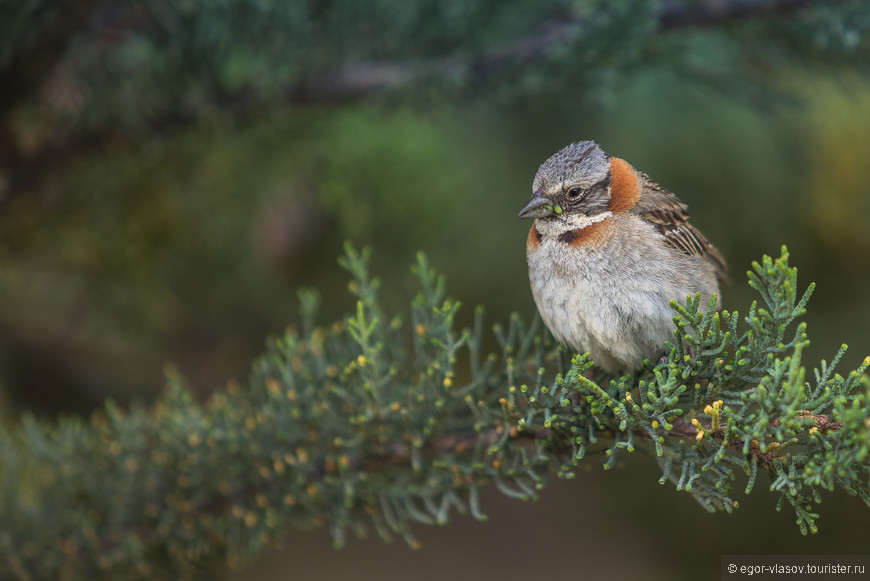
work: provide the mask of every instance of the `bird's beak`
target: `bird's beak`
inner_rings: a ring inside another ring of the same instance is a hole
[[[554,204],[552,200],[544,195],[541,191],[536,191],[517,215],[519,219],[533,219],[542,218],[555,215],[558,213],[554,208]]]

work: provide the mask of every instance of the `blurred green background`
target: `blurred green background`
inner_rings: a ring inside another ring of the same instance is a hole
[[[753,295],[744,282],[749,263],[788,245],[803,284],[818,283],[807,317],[812,344],[804,360],[811,366],[849,344],[840,372],[853,368],[870,350],[867,338],[870,246],[870,14],[864,2],[759,1],[593,2],[295,2],[77,2],[4,0],[0,13],[0,413],[12,419],[26,410],[47,418],[70,413],[87,414],[105,400],[153,399],[162,389],[164,365],[174,363],[202,395],[231,378],[243,379],[266,339],[297,320],[296,288],[313,285],[323,293],[322,322],[329,323],[354,307],[336,258],[345,239],[372,246],[385,300],[396,311],[406,310],[414,290],[408,269],[418,249],[447,277],[449,293],[465,305],[460,323],[469,324],[473,305],[485,304],[490,322],[505,321],[511,311],[534,316],[523,251],[528,224],[516,220],[539,163],[570,141],[592,139],[645,172],[689,203],[694,222],[724,253],[734,282],[723,289],[725,308],[746,312]],[[625,458],[627,469],[604,473],[596,460],[572,482],[552,482],[535,505],[508,500],[491,491],[484,501],[490,523],[461,518],[443,529],[419,528],[421,551],[368,539],[335,553],[325,532],[290,532],[284,549],[272,553],[237,579],[529,578],[550,576],[661,579],[714,576],[722,553],[865,554],[870,532],[865,506],[852,497],[826,497],[818,536],[802,538],[788,510],[779,514],[761,485],[734,515],[706,515],[689,496],[658,485],[655,461],[637,454]]]

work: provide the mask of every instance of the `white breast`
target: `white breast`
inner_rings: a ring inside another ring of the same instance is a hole
[[[661,236],[648,224],[634,216],[618,215],[607,218],[608,226],[595,242],[574,247],[560,241],[556,232],[543,223],[537,228],[542,235],[539,245],[528,247],[529,274],[533,296],[543,320],[556,338],[580,352],[588,351],[596,364],[613,373],[637,369],[644,358],[654,359],[662,353],[664,341],[673,339],[673,311],[668,304],[672,300],[684,301],[687,295],[702,291],[704,304],[708,304],[712,290],[709,283],[711,272],[705,272],[702,265],[685,257],[674,257],[674,251],[665,245]]]

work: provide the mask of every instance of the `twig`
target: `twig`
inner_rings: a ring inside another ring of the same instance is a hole
[[[839,421],[832,421],[828,415],[820,414],[813,414],[805,411],[798,413],[798,416],[814,420],[816,424],[809,429],[815,428],[823,433],[842,429],[843,423]],[[695,440],[698,436],[699,428],[679,418],[672,423],[672,429],[667,432],[671,435]],[[761,452],[759,443],[753,440],[750,444],[749,456],[757,458],[760,463],[769,468],[772,464],[775,454]],[[727,425],[725,422],[721,422],[715,431],[710,424],[701,424],[700,429],[709,434],[715,439],[720,442],[724,441],[724,436]],[[735,439],[728,443],[731,448],[742,453],[744,446],[744,441]],[[773,419],[769,424],[774,427],[781,425],[781,420]]]

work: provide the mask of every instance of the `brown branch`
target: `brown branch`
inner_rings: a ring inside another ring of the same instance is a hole
[[[809,429],[816,429],[823,434],[828,432],[842,429],[843,423],[839,421],[832,421],[828,415],[820,414],[813,414],[807,411],[801,411],[797,415],[814,421],[816,425],[810,425]],[[672,429],[668,431],[669,435],[690,439],[697,439],[699,432],[698,427],[679,418],[672,423]],[[750,444],[749,456],[755,458],[768,469],[778,455],[770,452],[761,452],[759,442],[753,440]],[[723,442],[727,423],[721,422],[715,431],[710,424],[701,424],[701,430],[709,434],[719,442]],[[729,442],[729,447],[741,453],[744,447],[744,441],[735,439]],[[769,423],[773,427],[781,426],[781,420],[774,419]],[[637,435],[645,435],[644,432]]]
[[[446,451],[463,455],[481,447],[488,447],[503,437],[503,429],[510,429],[510,440],[519,445],[546,439],[552,435],[552,431],[545,429],[535,432],[518,431],[514,428],[501,427],[480,431],[474,430],[462,431],[437,437],[421,450],[421,457],[441,457]],[[215,513],[227,514],[233,506],[251,503],[258,494],[275,491],[276,483],[272,479],[224,494],[220,492],[196,503],[188,503],[185,511],[189,514]],[[360,458],[346,459],[352,471],[374,472],[384,467],[411,463],[413,456],[411,445],[404,442],[385,443],[380,449]],[[156,524],[140,520],[121,524],[121,533],[116,529],[105,532],[101,537],[101,544],[104,550],[115,546],[127,533],[137,536],[147,544],[148,538],[156,529]],[[309,482],[321,481],[328,475],[335,475],[338,469],[335,460],[318,459],[305,474]],[[807,412],[798,412],[799,416],[815,421],[814,427],[823,432],[842,429],[842,422],[831,421],[829,416]],[[695,440],[699,432],[698,427],[682,419],[676,419],[667,435]],[[766,468],[771,467],[776,456],[772,453],[762,453],[756,441],[750,449],[749,456],[755,458]],[[721,442],[724,438],[727,423],[721,422],[715,431],[710,425],[700,425],[702,429]],[[742,451],[743,442],[735,440],[730,443],[731,448]],[[159,511],[176,508],[168,501],[164,501]],[[635,432],[637,437],[648,438],[650,434],[643,430]],[[614,432],[604,432],[601,436],[613,436]],[[771,425],[778,426],[779,420],[772,420]]]
[[[813,420],[817,423],[814,427],[818,429],[821,433],[825,433],[829,431],[842,429],[843,425],[842,421],[832,421],[828,415],[820,414],[813,414],[807,411],[798,412],[798,416]],[[770,422],[774,427],[778,427],[780,424],[780,420],[775,419]]]
[[[667,30],[672,28],[714,26],[737,20],[742,20],[775,14],[786,14],[796,11],[814,3],[819,3],[812,0],[706,0],[689,5],[685,0],[671,0],[665,3],[659,17],[659,22],[662,29]]]
[[[502,437],[501,429],[491,429],[483,431],[464,431],[437,437],[421,450],[421,457],[440,457],[446,452],[453,452],[459,455],[466,454],[482,446],[488,447]],[[411,446],[404,442],[386,443],[381,450],[362,458],[348,458],[348,464],[353,471],[374,472],[384,467],[411,463],[413,456]],[[205,500],[194,507],[196,512],[227,511],[235,504],[252,499],[259,493],[268,491],[275,487],[274,482],[269,481],[224,495],[219,494]],[[696,440],[699,432],[698,427],[682,419],[676,419],[667,433],[671,436]],[[306,477],[313,482],[321,480],[328,474],[335,474],[337,469],[334,461],[321,460],[314,462]],[[799,412],[799,416],[816,421],[813,427],[822,432],[842,429],[842,422],[832,421],[828,415]],[[541,430],[537,432],[524,432],[511,428],[510,438],[516,445],[547,439],[551,434],[550,430]],[[777,456],[774,452],[762,453],[758,442],[752,441],[749,456],[755,458],[766,468],[770,468]],[[701,425],[701,429],[708,433],[720,442],[724,441],[724,436],[727,424],[722,421],[716,430],[712,430],[710,425]],[[143,534],[150,533],[152,527],[143,523],[128,523],[128,528]],[[742,454],[744,442],[733,439],[728,446]],[[648,438],[649,434],[643,429],[634,433],[638,438]],[[614,436],[613,432],[605,432],[599,436]],[[771,425],[776,426],[780,421],[773,419]]]
[[[319,101],[333,102],[366,97],[380,90],[399,88],[427,78],[461,78],[473,82],[479,82],[516,66],[526,65],[543,58],[553,48],[582,34],[589,18],[573,12],[559,21],[546,24],[535,33],[471,58],[448,57],[425,63],[390,62],[378,63],[361,63],[319,75],[295,85],[286,93],[290,101],[309,100],[315,95]],[[683,28],[719,25],[729,22],[776,14],[788,14],[812,4],[819,0],[710,0],[688,5],[684,0],[674,0],[665,4],[658,18],[659,31],[666,32]]]
[[[459,455],[465,454],[482,446],[488,447],[503,436],[502,428],[483,431],[461,431],[436,438],[420,451],[421,457],[439,457],[450,450]],[[403,442],[386,443],[381,450],[370,454],[364,458],[348,458],[349,465],[353,471],[374,472],[386,466],[406,464],[412,461],[413,455],[411,446]],[[197,506],[197,511],[226,510],[235,502],[254,497],[259,492],[263,492],[272,487],[273,483],[267,483],[240,491],[236,491],[228,497],[219,495],[211,498]],[[547,428],[536,432],[523,432],[511,427],[510,440],[519,445],[546,439],[552,434]],[[682,419],[676,419],[667,433],[671,436],[696,440],[699,432],[696,426]],[[799,411],[798,415],[815,421],[814,427],[823,433],[843,428],[842,422],[831,421],[829,416]],[[317,481],[336,471],[335,463],[323,460],[315,462],[307,476],[312,481]],[[769,453],[762,453],[758,442],[752,441],[749,456],[754,457],[765,467],[770,467],[776,455]],[[723,442],[727,423],[721,422],[716,430],[712,430],[710,425],[700,425],[702,429],[719,441]],[[742,452],[744,442],[733,439],[729,445],[734,450]],[[643,429],[635,432],[638,438],[648,438],[650,434]],[[615,435],[611,432],[599,434],[602,438]],[[777,426],[780,422],[774,418],[770,425]]]

